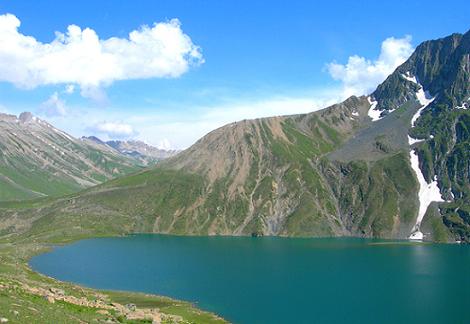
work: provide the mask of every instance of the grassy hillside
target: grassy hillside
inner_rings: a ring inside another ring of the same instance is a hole
[[[137,160],[131,159],[108,147],[98,145],[90,141],[75,139],[47,123],[24,112],[20,118],[10,115],[0,114],[0,129],[2,133],[0,140],[0,201],[28,199],[44,196],[58,196],[78,191],[116,177],[134,172],[142,168]]]
[[[409,165],[407,151],[402,149],[407,138],[369,121],[367,114],[370,105],[365,97],[352,97],[343,103],[315,113],[238,122],[218,129],[204,137],[188,150],[152,169],[110,181],[82,192],[58,199],[38,200],[29,206],[8,204],[2,210],[3,223],[0,227],[1,233],[24,236],[42,241],[52,241],[69,237],[146,232],[183,234],[328,236],[349,235],[386,238],[408,237],[416,211],[416,184]],[[384,118],[398,131],[408,123],[417,106],[407,106]],[[374,152],[374,159],[356,159],[352,161],[338,158],[349,156],[346,150],[359,138],[365,151]]]

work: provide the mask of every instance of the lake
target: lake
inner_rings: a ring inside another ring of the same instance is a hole
[[[93,288],[138,291],[163,295],[194,302],[200,308],[214,312],[234,323],[470,323],[470,245],[425,244],[348,238],[326,239],[223,237],[189,237],[158,235],[133,235],[127,237],[90,239],[59,247],[31,259],[30,265],[37,271],[60,280],[73,282]]]

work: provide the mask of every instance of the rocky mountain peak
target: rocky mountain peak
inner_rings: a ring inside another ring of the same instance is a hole
[[[106,142],[106,144],[121,153],[138,159],[145,164],[153,164],[158,161],[162,160],[175,155],[180,151],[176,150],[165,150],[157,148],[139,140],[112,140]]]
[[[394,110],[408,101],[415,99],[417,91],[421,88],[437,99],[429,107],[445,104],[453,107],[462,105],[470,96],[470,31],[464,34],[456,33],[440,39],[425,41],[419,45],[409,59],[395,70],[371,95],[377,102],[376,110]]]
[[[14,115],[4,113],[0,113],[0,121],[5,121],[10,122],[17,121],[17,117]]]
[[[28,123],[32,121],[33,121],[34,117],[32,113],[30,112],[23,112],[19,115],[18,119],[22,122],[24,123]]]
[[[83,136],[80,138],[83,142],[83,140],[89,140],[98,144],[105,145],[107,144],[99,138],[95,136]]]

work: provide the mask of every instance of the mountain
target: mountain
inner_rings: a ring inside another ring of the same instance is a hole
[[[470,103],[470,31],[463,35],[455,34],[439,40],[425,42],[418,46],[413,55],[379,86],[372,96],[377,102],[377,110],[384,112],[390,111],[403,104],[414,94],[424,106],[414,117],[410,133],[411,137],[420,141],[414,148],[419,160],[419,169],[424,179],[422,186],[432,184],[437,185],[443,200],[448,203],[440,204],[438,213],[444,224],[458,239],[469,240],[470,226]],[[424,214],[425,210],[419,213]]]
[[[171,150],[160,149],[153,146],[149,145],[142,141],[134,140],[117,140],[103,141],[95,136],[85,136],[80,139],[86,141],[90,141],[108,150],[112,149],[122,154],[123,155],[136,160],[141,164],[145,166],[150,166],[155,164],[160,161],[175,155],[179,153],[179,150]]]
[[[26,199],[50,195],[61,195],[78,191],[121,175],[121,176],[142,169],[141,165],[135,160],[122,155],[111,148],[98,145],[92,141],[76,139],[46,122],[34,116],[30,113],[24,112],[18,117],[12,115],[0,114],[0,131],[2,135],[0,139],[0,200]]]
[[[170,150],[160,149],[147,144],[141,141],[135,140],[122,141],[118,140],[112,140],[105,143],[118,151],[123,154],[139,160],[139,161],[145,165],[149,165],[154,164],[157,162],[175,155],[180,151],[178,150]]]
[[[349,236],[428,239],[438,241],[470,241],[470,170],[469,166],[470,138],[469,82],[470,72],[470,32],[422,43],[408,60],[398,68],[369,96],[351,97],[341,103],[313,113],[241,121],[224,126],[209,133],[185,151],[160,163],[157,167],[110,181],[77,194],[47,202],[39,201],[29,208],[3,207],[4,224],[0,231],[11,233],[25,232],[39,238],[47,234],[46,227],[68,228],[61,235],[81,235],[136,232],[150,232],[188,234],[312,236]],[[22,222],[8,221],[13,216]]]

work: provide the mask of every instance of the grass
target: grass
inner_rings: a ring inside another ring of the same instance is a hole
[[[55,280],[32,271],[27,264],[30,257],[47,249],[49,244],[43,243],[30,243],[30,242],[7,244],[3,242],[0,247],[0,316],[8,319],[10,323],[88,323],[110,319],[116,322],[125,323],[151,323],[147,320],[128,320],[125,315],[113,310],[108,310],[108,314],[100,313],[98,308],[57,300],[52,304],[42,296],[31,292],[24,285],[31,287],[46,289],[53,288],[63,290],[66,295],[78,298],[85,298],[90,301],[101,299],[108,305],[112,303],[127,304],[134,304],[140,309],[158,309],[163,316],[163,323],[225,323],[225,321],[211,313],[205,312],[198,309],[190,303],[159,296],[137,293],[113,291],[102,291],[85,288],[72,284]],[[81,238],[77,237],[71,240]]]
[[[287,218],[285,226],[285,233],[291,235],[303,237],[304,236],[312,236],[312,232],[315,236],[324,237],[334,236],[334,233],[328,219],[315,204],[315,200],[310,193],[303,193],[300,198],[299,207]]]
[[[35,198],[42,195],[59,196],[70,193],[77,192],[86,186],[77,181],[76,178],[92,183],[100,183],[118,175],[129,174],[143,168],[137,161],[111,154],[105,151],[101,151],[85,144],[81,146],[69,143],[60,143],[59,139],[50,138],[58,143],[58,147],[66,148],[67,154],[60,156],[55,151],[48,147],[44,147],[35,154],[49,161],[48,165],[39,165],[36,157],[25,154],[20,143],[16,143],[18,154],[11,154],[3,157],[0,167],[0,174],[6,177],[1,181],[0,192],[0,201]],[[81,159],[85,159],[101,172],[97,172]],[[72,146],[72,152],[67,150]],[[15,138],[9,138],[14,142]]]
[[[224,321],[210,313],[204,312],[195,308],[191,303],[176,301],[172,299],[164,297],[156,297],[152,295],[131,293],[127,292],[111,291],[106,291],[106,294],[111,297],[113,301],[123,304],[127,304],[131,303],[136,305],[137,307],[148,308],[158,308],[162,312],[166,314],[180,316],[190,323],[203,323],[212,324],[223,323]]]
[[[22,288],[23,283],[33,287],[54,287],[62,289],[72,296],[94,299],[102,295],[110,302],[121,302],[132,303],[144,308],[158,308],[163,317],[163,323],[224,323],[225,321],[210,313],[202,311],[189,303],[158,296],[121,292],[113,292],[93,290],[54,280],[31,271],[27,264],[30,257],[47,250],[51,244],[66,244],[83,238],[121,235],[136,231],[151,231],[154,220],[151,216],[157,213],[164,219],[173,215],[176,209],[190,204],[203,190],[202,177],[167,170],[150,170],[124,178],[118,179],[78,194],[72,194],[59,198],[50,197],[22,202],[0,202],[0,221],[5,222],[14,214],[15,222],[12,229],[0,233],[0,293],[0,317],[7,317],[10,323],[71,323],[103,321],[110,318],[116,322],[129,323],[147,323],[148,321],[127,320],[123,314],[113,313],[106,315],[98,313],[96,309],[60,301],[51,304],[45,298],[30,293]],[[139,217],[140,225],[134,226],[135,218]],[[40,211],[40,217],[36,217],[36,211]],[[136,199],[127,199],[130,195]],[[181,228],[182,233],[187,229]],[[17,227],[23,224],[24,228]]]
[[[353,230],[366,235],[385,238],[396,237],[401,233],[409,231],[414,223],[417,210],[416,196],[417,184],[408,161],[407,153],[401,152],[373,163],[357,161],[346,163],[338,163],[337,167],[330,171],[342,179],[332,188],[337,191],[339,207],[342,215],[349,215],[347,221]],[[339,181],[335,179],[331,181]]]
[[[113,181],[78,194],[73,194],[59,198],[44,198],[21,202],[0,202],[0,221],[5,221],[14,214],[16,227],[0,233],[0,284],[6,283],[17,286],[25,283],[34,287],[56,287],[66,290],[70,295],[80,297],[84,294],[92,298],[98,294],[103,294],[112,302],[124,301],[148,307],[158,307],[161,313],[168,315],[163,322],[200,323],[223,323],[224,321],[212,314],[199,310],[191,304],[163,297],[131,293],[95,291],[64,283],[40,275],[28,269],[27,262],[31,256],[46,250],[52,244],[65,244],[79,239],[104,236],[115,236],[137,231],[151,231],[156,213],[162,218],[162,224],[173,215],[176,209],[189,205],[203,191],[203,182],[201,177],[194,175],[187,175],[169,170],[151,170]],[[28,323],[34,319],[35,323],[73,323],[82,321],[91,322],[112,317],[116,322],[131,323],[144,323],[147,321],[130,321],[118,314],[103,315],[96,312],[96,309],[60,302],[52,304],[43,298],[30,294],[19,288],[0,289],[0,315],[9,319],[9,323]],[[184,224],[179,230],[183,232],[187,229]],[[40,212],[40,217],[35,216],[35,210]],[[140,225],[134,225],[138,216]],[[20,305],[14,310],[11,305]],[[130,195],[136,199],[129,200]],[[25,227],[19,228],[23,223]]]

